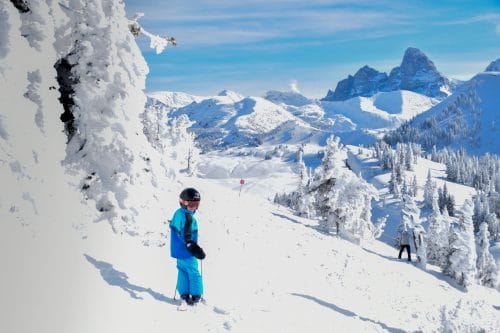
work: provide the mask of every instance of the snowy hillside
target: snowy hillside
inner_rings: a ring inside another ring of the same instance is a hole
[[[349,151],[348,162],[353,171],[359,174],[365,179],[375,186],[379,190],[381,199],[379,203],[373,206],[374,214],[375,218],[388,215],[388,221],[381,240],[389,245],[393,245],[397,227],[399,223],[401,214],[400,207],[400,200],[392,195],[388,189],[391,176],[390,170],[383,170],[378,164],[378,160],[372,156],[370,150],[348,145]],[[424,186],[428,172],[431,172],[432,179],[436,183],[437,187],[442,187],[446,184],[449,191],[454,194],[456,206],[460,207],[466,199],[470,199],[477,193],[474,188],[448,181],[446,181],[446,166],[440,163],[433,162],[424,158],[419,158],[414,170],[405,172],[405,177],[408,182],[415,176],[417,181],[418,189],[416,199],[420,201],[424,201]]]
[[[194,102],[198,102],[204,99],[203,97],[199,96],[191,95],[186,93],[180,92],[172,92],[160,91],[158,92],[151,92],[147,94],[148,100],[155,100],[159,101],[163,104],[173,109],[183,107],[190,104]]]
[[[295,216],[286,210],[269,203],[256,186],[244,187],[240,197],[237,178],[231,186],[227,177],[223,187],[213,181],[184,179],[176,186],[193,185],[202,190],[202,205],[198,213],[202,243],[208,255],[203,265],[207,304],[183,313],[176,311],[177,301],[173,300],[177,273],[167,247],[142,247],[133,238],[116,236],[103,224],[93,224],[85,233],[86,239],[76,239],[70,228],[49,228],[35,237],[26,234],[19,226],[10,225],[9,235],[15,237],[1,240],[2,250],[11,253],[4,265],[2,299],[2,314],[10,313],[0,321],[0,330],[7,332],[53,332],[55,328],[62,331],[81,332],[105,332],[110,330],[159,332],[182,329],[192,332],[303,332],[307,330],[366,332],[404,332],[479,331],[494,332],[500,323],[497,315],[500,300],[497,294],[479,286],[466,293],[432,267],[428,273],[412,265],[395,260],[396,250],[376,241],[363,248],[341,239],[318,232],[316,222]],[[164,204],[170,213],[176,209],[176,196],[172,195]],[[27,260],[34,263],[28,266],[21,264]],[[24,273],[17,275],[21,265]],[[58,252],[56,245],[66,250]],[[37,275],[36,283],[31,279]]]
[[[292,123],[301,128],[309,128],[309,134],[315,130],[299,118],[293,115],[283,107],[260,97],[245,97],[233,92],[225,91],[217,96],[206,98],[199,102],[195,102],[184,107],[174,110],[170,116],[177,117],[184,114],[188,116],[194,123],[192,127],[202,147],[214,147],[218,145],[226,146],[243,145],[259,145],[262,139],[288,122]]]
[[[464,147],[473,154],[493,153],[500,154],[500,146],[496,143],[500,130],[498,123],[498,92],[500,88],[500,74],[496,72],[485,72],[477,75],[461,87],[451,96],[422,115],[418,116],[406,125],[391,133],[387,137],[388,142],[411,141],[421,143],[429,152],[433,145],[440,147],[448,146],[456,148]]]
[[[387,128],[392,128],[413,117],[429,109],[438,103],[438,101],[423,95],[409,91],[401,90],[390,92],[380,92],[371,97],[355,97],[345,101],[327,102],[322,102],[322,106],[326,111],[328,115],[333,114],[342,114],[350,119],[360,128],[368,129]]]
[[[262,142],[277,142],[276,137],[282,138],[280,143],[313,142],[324,142],[331,133],[339,135],[345,143],[356,144],[368,144],[381,137],[384,133],[436,105],[438,100],[411,91],[399,90],[390,92],[380,92],[371,97],[355,97],[346,101],[332,102],[323,102],[309,99],[296,92],[286,92],[270,91],[265,95],[265,99],[258,97],[244,97],[234,92],[225,92],[213,97],[203,97],[167,92],[149,94],[149,99],[145,110],[166,109],[173,118],[185,113],[194,123],[192,127],[203,148],[210,149],[216,146],[232,146],[242,144],[246,140],[248,144],[256,145]]]

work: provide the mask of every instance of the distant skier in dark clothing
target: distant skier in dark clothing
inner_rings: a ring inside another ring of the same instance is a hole
[[[407,248],[406,249],[408,256],[408,261],[411,261],[410,241],[410,232],[405,228],[401,234],[400,237],[399,241],[400,245],[400,250],[399,254],[398,259],[401,259],[402,254],[405,248]]]
[[[181,207],[175,213],[170,223],[171,235],[171,256],[177,259],[177,263],[178,275],[176,288],[181,296],[181,301],[180,310],[185,309],[185,305],[193,305],[199,302],[203,293],[203,284],[201,275],[198,269],[198,263],[197,258],[201,260],[205,258],[205,254],[202,248],[197,244],[198,238],[198,224],[194,215],[199,206],[201,197],[199,192],[193,188],[187,188],[181,192],[179,200]]]

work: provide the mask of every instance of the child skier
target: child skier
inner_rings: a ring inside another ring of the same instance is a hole
[[[198,269],[198,264],[197,259],[201,260],[205,258],[205,254],[202,248],[197,244],[198,236],[198,226],[197,221],[194,215],[199,206],[201,197],[199,192],[193,188],[186,188],[180,194],[180,207],[175,213],[170,223],[171,235],[171,256],[177,259],[177,263],[178,275],[176,288],[179,292],[181,299],[180,310],[186,310],[186,305],[194,305],[199,302],[203,293],[203,287],[202,278]]]

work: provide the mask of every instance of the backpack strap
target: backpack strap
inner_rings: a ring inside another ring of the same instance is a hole
[[[185,213],[186,221],[183,233],[185,243],[187,244],[187,243],[193,239],[191,239],[192,235],[191,227],[192,225],[192,215],[187,212]]]

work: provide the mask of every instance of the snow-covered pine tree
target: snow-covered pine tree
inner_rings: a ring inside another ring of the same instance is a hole
[[[299,214],[308,217],[312,216],[311,211],[313,208],[313,197],[309,193],[309,188],[310,180],[307,168],[304,162],[303,157],[303,150],[299,149],[297,153],[297,161],[299,177],[299,183],[296,196],[297,202],[292,205],[292,208],[295,208]]]
[[[414,157],[412,146],[411,144],[406,144],[405,147],[406,152],[405,153],[405,169],[408,170],[413,170],[413,166],[415,162]]]
[[[437,187],[436,183],[432,180],[431,171],[429,168],[428,172],[426,182],[424,186],[424,205],[429,208],[432,208],[433,202],[433,198],[435,192],[437,195]]]
[[[493,240],[498,240],[500,237],[500,222],[495,213],[494,212],[490,212],[486,217],[485,222],[487,223],[489,232]]]
[[[479,194],[474,197],[474,206],[473,221],[474,231],[476,234],[479,230],[479,226],[485,221],[485,211],[482,198],[482,194]]]
[[[169,123],[169,135],[171,142],[170,141],[171,146],[176,148],[171,150],[171,156],[177,163],[177,169],[191,176],[196,174],[198,170],[199,156],[200,152],[196,145],[195,137],[193,133],[189,132],[188,129],[193,123],[188,117],[189,116],[183,114],[178,117],[171,119]]]
[[[362,242],[365,238],[373,236],[373,225],[371,221],[371,200],[378,197],[376,189],[345,167],[343,160],[345,152],[338,138],[331,136],[327,141],[327,145],[321,165],[315,170],[314,179],[309,190],[315,194],[315,208],[317,215],[321,217],[320,226],[324,231],[330,232],[336,229],[339,235],[358,244]]]
[[[377,218],[377,220],[375,224],[374,223],[373,236],[376,240],[377,239],[381,237],[383,233],[385,228],[388,215],[386,216]]]
[[[400,246],[400,238],[403,230],[408,229],[406,230],[413,228],[416,224],[420,224],[420,210],[415,203],[414,199],[408,195],[403,195],[401,202],[401,218],[397,230],[395,237],[396,241],[395,245],[398,247]]]
[[[419,220],[416,224],[413,229],[413,236],[417,259],[421,268],[426,270],[427,258],[427,239],[425,230]]]
[[[329,193],[329,198],[330,208],[329,215],[335,216],[335,220],[339,222],[339,234],[344,237],[358,244],[364,239],[372,236],[373,225],[371,221],[371,199],[378,197],[374,187],[352,173],[353,174],[346,174],[339,178],[334,186]]]
[[[335,216],[337,215],[331,213],[333,206],[333,201],[329,199],[329,194],[334,186],[338,177],[344,172],[341,169],[341,165],[342,157],[340,156],[343,148],[338,137],[332,135],[327,139],[325,151],[320,165],[315,169],[313,179],[310,188],[310,192],[314,193],[315,210],[318,216],[322,218],[320,221],[320,227],[326,232],[331,232],[335,229],[338,233],[340,220]]]
[[[143,91],[148,68],[134,37],[129,28],[123,1],[73,0],[51,4],[51,11],[60,10],[56,31],[51,33],[56,39],[51,43],[56,48],[59,58],[55,64],[59,86],[60,99],[65,111],[61,119],[65,124],[65,132],[67,136],[66,156],[63,163],[72,174],[79,178],[83,196],[88,204],[96,208],[100,220],[109,220],[115,232],[126,232],[132,235],[145,234],[145,229],[156,228],[161,223],[157,214],[165,209],[159,198],[169,190],[164,185],[164,166],[160,165],[161,155],[151,147],[143,133],[144,126],[140,118],[146,99]],[[146,212],[138,207],[151,207]]]
[[[437,193],[435,190],[434,193],[432,203],[432,211],[428,218],[429,225],[427,247],[427,257],[429,262],[444,268],[446,262],[447,252],[449,248],[449,218],[447,214],[446,208],[444,214],[441,214],[438,203]]]
[[[398,196],[400,192],[399,189],[399,185],[397,181],[396,169],[394,167],[391,171],[391,177],[389,183],[389,189],[390,193],[392,193],[396,196]]]
[[[444,207],[448,205],[446,205],[448,194],[446,182],[441,189],[440,187],[438,190],[438,201],[440,210],[443,211]]]
[[[148,140],[155,149],[161,153],[165,153],[165,145],[170,140],[167,123],[168,122],[167,113],[165,106],[160,103],[156,103],[142,113],[142,120],[144,125],[143,132]]]
[[[418,195],[418,185],[416,175],[414,175],[412,180],[411,189],[411,194],[414,198],[415,197]]]
[[[455,216],[455,199],[453,195],[449,194],[446,201],[446,207],[448,212],[450,216]]]
[[[308,186],[309,180],[309,176],[307,170],[307,168],[303,159],[303,151],[304,150],[300,149],[297,152],[297,166],[299,178],[299,192],[305,193],[304,189]]]
[[[444,268],[444,272],[449,275],[460,285],[467,287],[474,283],[477,272],[476,267],[477,254],[476,253],[472,219],[473,209],[473,204],[468,198],[462,207],[458,225],[451,228],[450,242],[450,246],[447,258],[447,262]]]
[[[403,196],[406,195],[411,195],[411,190],[406,180],[406,178],[404,178],[403,181],[401,188],[401,193]]]
[[[477,276],[478,282],[482,285],[494,288],[496,288],[498,283],[498,269],[495,263],[495,261],[489,250],[490,244],[489,240],[490,236],[488,230],[488,225],[483,222],[480,226],[476,238],[477,260]]]
[[[404,165],[398,162],[395,166],[396,170],[396,179],[398,184],[402,184],[405,177],[404,166]]]

